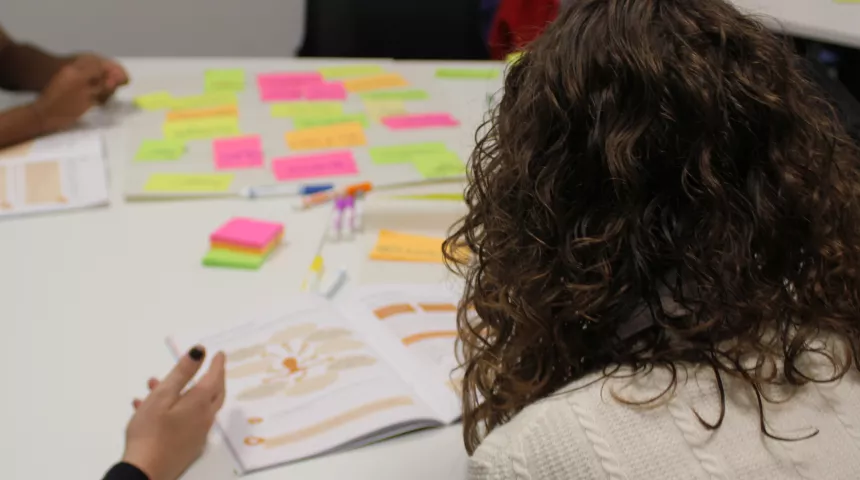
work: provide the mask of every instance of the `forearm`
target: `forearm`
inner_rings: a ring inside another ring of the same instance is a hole
[[[44,51],[32,45],[10,42],[0,50],[0,87],[7,90],[28,91],[42,91],[53,76],[69,59],[58,57]]]
[[[34,138],[44,133],[44,125],[36,104],[29,104],[24,106],[14,108],[6,111],[0,112],[0,148],[11,146]]]

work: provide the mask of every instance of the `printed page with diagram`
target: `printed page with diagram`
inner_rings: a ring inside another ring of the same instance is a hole
[[[109,199],[108,192],[107,171],[100,130],[82,130],[53,135],[0,150],[0,217],[107,205]]]
[[[462,377],[456,352],[457,328],[457,307],[462,289],[452,282],[448,284],[426,285],[378,285],[362,287],[355,291],[351,297],[343,301],[340,306],[343,311],[367,324],[372,324],[371,328],[392,334],[410,355],[410,362],[419,377],[417,388],[421,389],[424,398],[433,398],[434,406],[443,416],[448,424],[460,419],[462,410],[460,399]],[[403,375],[417,375],[411,372]]]
[[[355,447],[402,432],[444,424],[435,400],[424,398],[404,375],[414,376],[414,372],[404,373],[404,353],[395,338],[387,333],[379,335],[340,313],[332,304],[321,297],[308,296],[291,299],[288,308],[227,331],[212,335],[174,337],[167,342],[176,357],[195,344],[202,344],[210,352],[221,350],[227,353],[227,397],[217,422],[244,473],[345,448]]]

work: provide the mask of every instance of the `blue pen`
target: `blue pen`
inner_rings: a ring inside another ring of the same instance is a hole
[[[286,185],[274,184],[272,185],[256,186],[243,188],[240,192],[240,196],[251,199],[273,196],[303,196],[335,189],[333,184],[310,184],[297,186],[293,185]]]

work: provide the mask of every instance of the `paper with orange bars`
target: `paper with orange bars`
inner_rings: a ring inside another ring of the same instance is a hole
[[[442,251],[443,238],[404,233],[388,230],[380,230],[378,239],[370,254],[370,258],[374,260],[434,263],[444,263],[444,257]],[[464,260],[468,257],[468,249],[462,248],[457,250],[456,256]]]

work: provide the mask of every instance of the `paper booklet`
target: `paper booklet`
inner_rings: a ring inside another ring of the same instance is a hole
[[[109,198],[106,163],[102,146],[101,132],[96,129],[59,133],[0,150],[0,217],[93,207],[108,204]]]
[[[340,450],[354,448],[406,432],[458,422],[461,412],[459,392],[462,376],[455,368],[456,308],[460,296],[442,285],[366,286],[347,299],[333,302],[311,295],[297,297],[286,303],[290,307],[217,334],[173,336],[167,342],[176,358],[198,343],[205,346],[210,355],[219,350],[227,353],[227,396],[217,422],[243,473]]]

